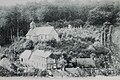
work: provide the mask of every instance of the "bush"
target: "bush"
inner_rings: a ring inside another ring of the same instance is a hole
[[[27,41],[23,43],[23,48],[26,49],[32,49],[33,47],[33,41],[31,40],[25,40]]]

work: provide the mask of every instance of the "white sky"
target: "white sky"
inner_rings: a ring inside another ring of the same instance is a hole
[[[28,2],[39,2],[44,1],[53,2],[57,0],[55,0],[0,0],[0,6],[12,6],[18,4],[26,4]],[[69,1],[75,2],[78,1],[83,1],[81,2],[90,1],[88,0],[68,0]],[[92,1],[102,1],[100,0],[90,0]],[[60,0],[58,0],[58,1],[62,1]],[[62,0],[63,2],[64,0]],[[66,1],[68,1],[66,0],[65,0]],[[108,1],[109,1],[110,0],[108,0]],[[116,1],[117,0],[115,0],[115,1]],[[118,1],[119,1],[120,0],[118,0]]]
[[[34,1],[38,2],[42,0],[0,0],[0,6],[12,6],[18,4],[25,4],[27,2],[34,2]]]

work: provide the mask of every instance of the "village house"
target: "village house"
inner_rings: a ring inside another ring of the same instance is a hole
[[[56,66],[55,63],[55,59],[51,58],[52,52],[50,51],[38,50],[38,49],[32,52],[31,50],[25,50],[20,56],[20,62],[25,65],[29,65],[27,66],[31,67],[43,70],[47,69],[51,69]]]
[[[53,26],[48,26],[36,27],[35,23],[32,21],[30,24],[30,29],[26,35],[26,38],[31,40],[34,41],[48,41],[54,39],[56,39],[56,41],[60,41],[60,39],[57,32],[56,31]]]
[[[20,56],[19,58],[21,62],[23,65],[28,63],[29,61],[29,59],[32,53],[32,50],[25,50]]]

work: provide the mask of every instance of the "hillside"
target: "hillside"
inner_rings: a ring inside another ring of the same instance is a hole
[[[30,41],[32,40],[28,40],[24,37],[21,37],[13,43],[9,47],[2,51],[1,52],[1,53],[6,55],[10,60],[14,62],[19,61],[19,57],[21,53],[25,50],[34,50],[38,49],[43,50],[50,50],[54,53],[59,52],[59,54],[63,54],[65,60],[69,63],[72,59],[76,57],[85,58],[90,58],[93,53],[94,56],[95,54],[97,58],[98,57],[102,54],[106,55],[107,54],[106,49],[103,45],[102,47],[99,42],[95,42],[98,40],[100,40],[100,36],[99,29],[93,28],[94,27],[86,28],[76,28],[72,27],[74,28],[66,28],[56,29],[56,31],[57,31],[60,36],[61,34],[61,41],[57,42],[55,41],[57,40],[52,40],[44,42],[39,42],[41,41],[36,42]],[[94,47],[91,47],[89,46],[94,45]],[[101,61],[99,60],[98,59],[99,63],[101,63],[103,62],[99,62]],[[58,57],[61,55],[57,55]],[[94,48],[95,46],[95,50]],[[68,66],[70,66],[69,64]],[[99,64],[98,66],[100,66]]]

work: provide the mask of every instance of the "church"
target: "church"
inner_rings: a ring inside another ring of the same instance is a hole
[[[31,40],[34,41],[48,41],[54,39],[56,39],[56,41],[60,41],[60,39],[57,32],[54,28],[55,27],[48,25],[50,26],[46,26],[36,27],[35,21],[34,23],[33,20],[30,24],[30,29],[26,35],[26,38]]]

